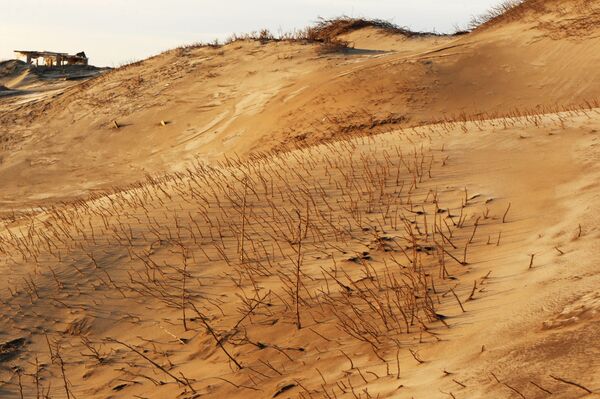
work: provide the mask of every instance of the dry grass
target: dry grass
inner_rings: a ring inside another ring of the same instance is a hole
[[[504,0],[503,2],[491,8],[484,13],[473,17],[469,23],[469,29],[472,30],[476,29],[480,27],[486,26],[505,18],[508,13],[511,12],[524,3],[524,0]]]
[[[521,19],[529,12],[540,12],[544,10],[545,6],[544,1],[538,0],[503,0],[501,3],[493,7],[486,12],[477,16],[473,16],[468,26],[469,30],[481,29],[492,26],[499,23],[509,21],[513,21]]]
[[[329,19],[319,19],[314,25],[304,29],[291,32],[286,32],[276,35],[266,29],[244,34],[234,34],[222,43],[216,41],[212,43],[196,43],[179,47],[179,49],[185,49],[203,47],[219,48],[240,41],[257,41],[264,44],[272,42],[298,42],[308,44],[320,44],[319,53],[326,54],[343,52],[350,48],[350,43],[339,38],[342,35],[358,30],[369,27],[375,28],[390,34],[402,35],[406,37],[440,36],[436,33],[426,32],[416,32],[384,20],[375,19],[353,18],[345,16]]]
[[[348,391],[370,384],[369,372],[379,379],[397,379],[397,352],[403,352],[423,363],[416,347],[403,345],[404,337],[418,335],[421,342],[436,340],[447,323],[436,308],[447,302],[442,293],[450,290],[462,308],[471,287],[456,287],[456,279],[447,279],[462,273],[463,264],[451,264],[448,256],[456,257],[468,243],[478,246],[474,227],[466,213],[479,212],[476,199],[464,203],[462,191],[455,194],[459,204],[452,204],[450,193],[439,195],[428,182],[443,165],[437,150],[407,144],[408,148],[393,147],[367,137],[275,156],[259,157],[249,162],[229,161],[220,166],[193,165],[184,173],[153,178],[125,189],[4,222],[22,228],[8,228],[0,237],[0,252],[18,266],[12,279],[21,278],[4,304],[10,311],[36,314],[47,305],[59,312],[78,310],[77,301],[86,292],[94,292],[108,304],[117,299],[124,309],[132,309],[137,301],[160,310],[177,345],[186,345],[181,336],[190,330],[216,344],[221,350],[205,361],[234,365],[237,371],[226,377],[228,383],[251,390],[264,390],[278,373],[288,376],[305,369],[297,359],[310,363],[313,349],[291,345],[285,337],[298,334],[298,342],[309,342],[315,334],[322,339],[320,346],[342,351],[354,365],[342,381],[327,372],[323,386],[299,382],[311,395]],[[207,383],[176,365],[176,360],[162,355],[171,348],[148,335],[143,341],[131,337],[91,336],[83,323],[64,331],[48,331],[53,368],[44,369],[44,379],[56,380],[50,394],[80,397],[83,387],[72,385],[76,364],[82,361],[100,369],[123,363],[120,372],[141,384],[148,380],[193,394],[207,390]],[[120,325],[141,328],[151,315],[129,310]],[[220,291],[237,292],[237,301],[222,301],[206,283],[218,277]],[[357,347],[379,359],[373,366],[351,354]],[[14,389],[33,390],[31,382],[16,375]],[[87,313],[95,314],[107,311],[100,303],[85,305]],[[456,220],[439,209],[453,209],[466,215]],[[107,261],[114,256],[123,257],[117,269]],[[443,242],[449,235],[457,252]],[[260,362],[256,351],[270,351],[269,356],[260,355]],[[47,339],[34,335],[33,341]]]
[[[477,131],[483,122],[446,122],[398,134],[355,138],[273,155],[255,155],[250,161],[228,160],[216,165],[192,164],[183,172],[149,178],[133,185],[49,208],[7,217],[1,221],[0,248],[3,265],[10,269],[11,283],[1,305],[6,321],[31,332],[29,342],[22,341],[22,355],[2,377],[5,391],[27,397],[47,391],[46,397],[87,397],[81,367],[103,374],[114,370],[117,376],[98,389],[107,395],[116,390],[131,397],[141,388],[167,389],[189,399],[199,394],[226,397],[233,388],[266,397],[294,389],[297,397],[363,397],[375,387],[402,380],[401,368],[418,367],[437,360],[421,348],[445,340],[445,333],[462,314],[469,315],[474,303],[484,297],[489,274],[477,282],[472,278],[482,252],[496,250],[489,239],[511,224],[508,202],[500,202],[491,213],[486,200],[464,186],[446,187],[445,173],[449,161],[445,149],[424,144],[447,131]],[[495,128],[540,125],[539,117],[527,115],[486,122]],[[96,319],[108,319],[111,329],[96,329],[93,325]],[[557,115],[545,122],[561,126],[566,115]],[[323,361],[349,367],[325,369]],[[568,115],[591,115],[593,111],[581,110]],[[502,382],[500,388],[522,389]],[[462,387],[462,379],[457,374],[455,384]]]
[[[368,27],[375,28],[387,33],[401,35],[408,37],[423,36],[438,36],[438,34],[429,32],[416,32],[404,27],[401,27],[389,21],[374,19],[354,18],[346,16],[336,17],[338,18],[326,19],[321,18],[316,24],[308,28],[306,32],[306,36],[308,40],[319,41],[327,41],[335,39],[342,35]]]

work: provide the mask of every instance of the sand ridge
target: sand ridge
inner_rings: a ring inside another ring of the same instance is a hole
[[[107,188],[114,175],[126,184],[142,179],[145,174],[174,170],[200,153],[206,159],[222,159],[225,154],[237,154],[243,157],[251,153],[278,150],[361,134],[370,134],[443,120],[489,118],[527,113],[546,113],[597,104],[599,91],[597,73],[599,42],[592,23],[584,35],[575,32],[565,37],[553,37],[542,22],[547,19],[587,21],[597,6],[592,2],[573,1],[568,4],[548,1],[543,15],[525,16],[466,35],[452,36],[407,36],[373,32],[372,28],[346,33],[343,37],[354,43],[357,49],[345,52],[320,54],[318,44],[292,42],[238,41],[222,47],[183,47],[83,82],[29,105],[0,110],[0,133],[2,137],[0,176],[5,183],[2,201],[14,208],[18,204],[38,205],[40,194],[64,199],[95,188]],[[55,158],[59,160],[50,168],[30,165],[29,158]],[[51,184],[59,175],[73,191]],[[14,186],[19,177],[27,179],[27,187]],[[182,148],[172,145],[195,137]],[[374,42],[363,41],[368,35],[377,35]],[[260,98],[262,105],[246,107]],[[114,130],[115,120],[123,129]]]
[[[433,388],[458,395],[501,395],[507,384],[532,398],[539,394],[531,381],[563,397],[577,397],[577,388],[551,378],[574,379],[593,390],[599,365],[592,360],[597,347],[584,345],[596,339],[594,287],[598,277],[593,262],[582,262],[578,254],[593,250],[598,227],[594,218],[585,219],[580,232],[572,198],[599,194],[584,182],[597,178],[597,165],[583,173],[586,161],[577,157],[577,147],[597,139],[595,109],[586,114],[550,115],[534,123],[518,119],[507,129],[498,121],[433,126],[346,141],[246,163],[233,161],[221,167],[198,164],[185,173],[152,180],[109,195],[52,209],[22,220],[9,221],[2,239],[2,251],[12,255],[4,261],[12,295],[5,300],[4,323],[20,327],[25,343],[20,356],[33,362],[33,355],[45,358],[44,380],[60,377],[49,358],[47,337],[61,351],[75,396],[105,397],[108,387],[127,396],[172,397],[173,390],[219,397],[236,395],[267,397],[288,385],[287,395],[359,395],[429,395]],[[392,292],[400,293],[414,291],[413,316],[382,307]],[[294,270],[301,255],[300,331],[294,308]],[[565,324],[547,323],[575,313],[578,319]],[[223,350],[206,331],[208,326],[223,339]],[[573,342],[570,351],[556,351],[557,342]],[[523,179],[524,162],[529,170],[523,190],[514,181]],[[549,229],[564,231],[547,237],[541,233]],[[166,368],[157,368],[134,349]],[[14,373],[5,388],[17,386]],[[544,208],[552,218],[531,211]],[[555,193],[557,181],[567,192]],[[543,356],[556,358],[550,367]],[[509,371],[518,359],[518,373]],[[547,154],[555,154],[555,162],[548,162]],[[530,269],[530,253],[537,254]],[[573,197],[573,184],[581,194]],[[540,178],[549,172],[555,179]],[[511,151],[512,146],[529,152]]]

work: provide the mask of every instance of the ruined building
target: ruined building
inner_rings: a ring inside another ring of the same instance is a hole
[[[63,53],[44,51],[15,50],[16,56],[25,57],[28,64],[34,64],[39,67],[41,58],[41,64],[50,67],[68,65],[88,65],[88,58],[84,52],[80,52],[74,55],[71,55],[67,53]]]

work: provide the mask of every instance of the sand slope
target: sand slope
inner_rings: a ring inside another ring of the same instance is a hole
[[[38,203],[40,198],[74,195],[98,187],[107,187],[115,176],[122,181],[135,181],[147,173],[171,170],[201,154],[204,159],[221,159],[225,153],[243,155],[253,152],[313,143],[326,139],[389,130],[397,126],[421,124],[441,119],[457,120],[469,115],[495,116],[513,114],[517,111],[550,112],[597,101],[600,91],[597,66],[600,61],[597,24],[589,23],[586,29],[564,31],[558,21],[587,21],[598,11],[596,2],[548,2],[542,14],[526,15],[465,35],[454,37],[407,37],[383,32],[376,34],[371,27],[342,37],[354,43],[356,49],[345,54],[318,54],[316,45],[284,42],[277,43],[237,42],[221,48],[188,48],[175,50],[73,87],[45,101],[0,113],[2,145],[0,176],[7,182],[1,200],[9,203]],[[28,187],[17,187],[11,183],[26,178]],[[112,121],[116,121],[124,128],[114,130]]]
[[[598,110],[535,118],[433,126],[342,142],[245,163],[212,167],[199,164],[181,174],[155,180],[85,202],[77,202],[14,221],[7,220],[1,240],[5,276],[2,324],[10,327],[1,340],[24,339],[7,364],[22,367],[26,393],[34,390],[30,375],[37,355],[42,387],[52,383],[52,397],[63,397],[61,361],[75,397],[195,397],[270,397],[286,386],[284,397],[354,397],[377,397],[444,397],[443,391],[461,397],[511,397],[514,388],[527,397],[546,397],[537,385],[561,398],[583,397],[583,390],[551,377],[572,381],[597,392],[599,375],[597,267],[598,218],[594,211],[598,198]],[[2,373],[4,397],[18,397],[18,375],[6,367]],[[295,286],[299,252],[301,269],[299,309],[301,329],[296,328]],[[227,354],[215,342],[210,332],[216,333]]]

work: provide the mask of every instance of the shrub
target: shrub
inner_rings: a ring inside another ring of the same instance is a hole
[[[493,7],[486,12],[478,16],[473,16],[469,24],[469,29],[472,30],[476,29],[485,25],[487,25],[494,21],[497,21],[509,15],[514,14],[515,10],[522,9],[524,8],[520,7],[528,0],[505,0],[498,5]]]

